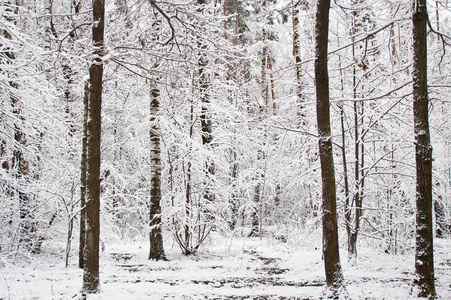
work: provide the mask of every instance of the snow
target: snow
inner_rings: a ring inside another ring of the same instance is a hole
[[[230,239],[214,236],[197,255],[183,256],[178,248],[169,240],[165,245],[169,261],[151,261],[147,259],[148,253],[147,241],[106,245],[106,250],[101,253],[101,293],[87,296],[88,299],[124,300],[129,299],[304,299],[320,299],[324,297],[324,272],[321,251],[313,246],[299,247],[268,238],[240,238]],[[64,269],[64,254],[47,246],[43,249],[44,253],[31,259],[22,259],[12,262],[4,259],[0,261],[0,299],[81,299],[82,272],[77,266],[77,257],[75,251],[71,258],[69,267]],[[403,255],[392,255],[381,252],[373,248],[367,248],[360,246],[357,262],[344,259],[346,253],[341,253],[346,289],[350,299],[414,299],[412,284],[414,276],[414,252]],[[435,239],[435,250],[436,286],[439,299],[451,299],[451,239]]]

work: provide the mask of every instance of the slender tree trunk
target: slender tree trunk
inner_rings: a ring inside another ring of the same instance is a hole
[[[193,253],[193,250],[191,244],[193,232],[192,228],[189,223],[193,214],[192,210],[193,203],[192,205],[191,192],[192,187],[191,176],[191,171],[192,165],[190,157],[187,162],[186,179],[186,184],[185,215],[186,213],[185,220],[185,229],[184,254],[189,255]],[[190,119],[189,138],[192,139],[193,135],[194,108],[194,104],[191,102],[190,111]],[[190,149],[189,154],[192,150],[192,146],[190,143]]]
[[[105,4],[103,0],[93,0],[92,4],[93,8],[93,15],[92,36],[94,49],[92,57],[92,61],[89,71],[89,94],[88,113],[87,148],[87,174],[86,197],[86,240],[84,255],[83,291],[89,293],[96,293],[100,291],[99,265],[100,212],[100,167],[101,159],[100,155],[101,129],[101,115],[103,67],[104,29],[105,20],[104,15],[104,8]]]
[[[349,179],[348,172],[347,157],[346,153],[347,149],[346,145],[345,126],[345,116],[344,103],[339,103],[340,112],[341,134],[342,144],[341,149],[342,153],[343,169],[343,176],[345,199],[344,212],[344,216],[346,232],[348,239],[348,258],[352,258],[349,255],[349,238],[351,235],[352,226],[351,225],[351,214],[352,206],[350,203],[350,198]],[[342,58],[340,54],[339,59],[340,81],[342,96],[344,98],[344,78],[342,64]],[[337,47],[340,47],[340,39],[337,39]]]
[[[262,39],[263,46],[261,60],[261,95],[263,102],[264,103],[260,103],[260,112],[261,114],[266,113],[268,107],[269,101],[269,92],[267,78],[266,74],[267,66],[267,58],[268,48],[266,38],[266,32],[264,28],[262,31],[263,41]]]
[[[264,27],[262,30],[262,41],[263,47],[260,62],[261,60],[261,86],[260,84],[261,98],[264,103],[259,103],[258,120],[260,123],[263,119],[263,116],[267,113],[268,109],[269,101],[269,89],[266,75],[267,71],[268,54],[267,35],[266,30]],[[263,173],[257,175],[255,179],[254,194],[254,208],[252,212],[252,218],[251,231],[247,237],[254,237],[259,236],[260,232],[261,224],[263,216],[261,214],[262,210],[260,209],[262,201],[262,182],[264,181],[264,177]],[[257,161],[256,163],[259,169],[264,156],[262,149],[258,149],[257,157]],[[262,0],[261,4],[263,12],[266,12],[266,0]],[[262,148],[265,144],[264,142]],[[266,25],[266,22],[263,24]],[[266,133],[265,138],[266,140]]]
[[[230,212],[229,221],[228,220],[230,230],[233,231],[235,228],[237,223],[238,217],[238,208],[239,204],[238,201],[239,201],[237,196],[235,195],[236,191],[237,182],[238,174],[238,169],[237,154],[235,150],[234,149],[230,149],[232,160],[231,174],[230,175],[231,179],[231,183],[230,185],[233,190],[229,204],[230,208]]]
[[[212,124],[211,120],[208,115],[210,101],[208,92],[209,86],[209,77],[206,69],[208,64],[208,59],[205,54],[200,53],[200,56],[198,62],[198,70],[199,82],[200,98],[202,105],[200,119],[201,119],[202,141],[202,145],[208,145],[212,142],[213,138],[212,133]],[[199,47],[204,50],[206,47],[199,41]]]
[[[354,102],[353,106],[354,112],[354,171],[354,197],[353,201],[354,207],[354,224],[352,228],[348,237],[348,253],[349,257],[357,257],[357,247],[356,249],[359,220],[358,216],[360,200],[360,157],[359,153],[360,147],[359,126],[359,122],[358,105],[356,99],[356,67],[354,63],[353,68],[353,94]],[[355,57],[354,49],[354,45],[352,46],[353,52],[353,56]]]
[[[84,252],[86,233],[86,207],[86,183],[87,161],[87,138],[88,114],[89,92],[89,82],[85,82],[85,87],[83,103],[84,108],[83,119],[83,132],[82,145],[81,164],[80,171],[81,169],[80,186],[80,204],[81,208],[80,213],[80,223],[79,246],[79,268],[83,269],[84,265]]]
[[[249,237],[255,237],[259,236],[260,221],[261,219],[259,216],[259,205],[261,201],[260,197],[261,193],[261,185],[259,181],[254,188],[254,202],[255,206],[253,211],[252,214],[252,218],[251,231],[248,236]]]
[[[230,176],[231,180],[229,184],[233,191],[228,201],[229,210],[228,219],[228,224],[231,231],[235,229],[238,217],[238,199],[235,192],[236,186],[236,182],[238,175],[238,164],[236,161],[237,153],[231,146],[228,150],[231,160]],[[240,18],[237,1],[223,1],[223,15],[227,17],[232,14],[235,14],[234,20],[236,21],[234,23],[224,18],[224,28],[226,32],[233,25],[235,35],[233,38],[233,46],[237,48],[239,41],[242,45],[241,36],[239,33]],[[238,80],[237,70],[243,68],[239,68],[240,63],[233,57],[239,57],[239,53],[237,52],[231,57],[227,57],[228,62],[226,82],[238,88],[240,84]],[[230,104],[236,104],[236,91],[228,88],[227,93],[227,98]],[[226,40],[230,39],[229,35],[225,32],[224,37]]]
[[[319,0],[316,15],[316,48],[315,71],[315,77],[317,101],[317,121],[319,140],[319,151],[322,181],[322,215],[323,237],[323,252],[327,285],[334,289],[343,285],[343,279],[340,262],[339,251],[337,219],[336,206],[336,189],[330,121],[329,81],[327,64],[328,60],[327,54],[328,50],[328,36],[330,0]]]
[[[364,58],[359,58],[356,52],[355,36],[360,32],[366,31],[363,24],[365,22],[364,17],[359,9],[363,2],[362,0],[353,0],[352,5],[357,9],[353,12],[351,33],[352,47],[352,57],[353,61],[352,70],[352,82],[354,105],[353,103],[354,117],[354,196],[352,201],[354,208],[354,223],[348,232],[348,258],[357,258],[357,243],[360,226],[360,220],[362,213],[364,178],[364,131],[363,127],[364,123],[363,110],[364,105],[362,101],[357,101],[358,95],[358,86],[361,85],[360,89],[364,90],[362,81],[366,78],[364,74],[359,85],[357,78],[357,67],[359,67],[364,71],[368,68]],[[349,215],[349,221],[351,219]]]
[[[201,103],[202,103],[200,119],[201,123],[202,139],[202,144],[205,146],[210,146],[213,140],[213,130],[212,121],[209,115],[209,109],[210,99],[208,91],[210,85],[209,81],[209,77],[207,71],[208,59],[205,54],[200,53],[200,57],[198,62],[199,72],[199,84]],[[214,163],[211,159],[207,159],[205,168],[207,177],[211,177],[215,175],[215,167]],[[214,201],[215,197],[214,193],[212,191],[208,186],[208,180],[207,178],[204,197],[206,200],[211,202]],[[199,45],[201,49],[207,48],[199,41]]]
[[[157,117],[159,112],[160,100],[160,91],[157,81],[153,81],[151,84],[150,98],[151,96],[150,109],[150,122],[151,126],[150,131],[150,148],[151,170],[150,210],[150,250],[149,259],[161,260],[166,260],[163,244],[163,238],[161,225],[161,204],[160,206],[161,198],[161,163],[160,152],[161,154],[160,141],[161,131]]]
[[[44,16],[45,14],[44,21],[44,29],[45,33],[44,44],[44,49],[47,53],[51,51],[51,37],[52,33],[51,26],[52,4],[52,0],[44,0]]]
[[[344,214],[346,231],[348,238],[348,240],[351,235],[351,209],[349,201],[350,200],[349,185],[347,165],[346,152],[345,128],[344,125],[344,108],[341,104],[340,109],[341,133],[342,141],[342,145],[341,149],[342,151],[343,167],[344,187],[345,197]],[[348,254],[349,252],[349,244],[348,246]]]
[[[356,223],[355,221],[356,231],[360,230],[360,221],[363,211],[364,190],[365,186],[365,151],[364,134],[365,130],[364,125],[364,101],[360,101],[361,108],[360,119],[360,124],[361,128],[360,133],[360,164],[359,197],[359,201],[356,205]],[[357,250],[355,251],[356,255],[357,255]]]
[[[300,17],[299,19],[301,4],[304,8],[306,5],[305,1],[299,0],[292,0],[292,15],[293,37],[293,56],[295,60],[296,86],[296,94],[299,107],[299,111],[298,111],[300,123],[302,125],[306,125],[305,101],[303,94],[303,78],[301,62],[302,62],[301,55],[300,25]]]
[[[28,251],[36,254],[40,253],[40,241],[35,237],[36,225],[34,211],[31,205],[30,195],[22,190],[22,186],[26,185],[28,181],[29,171],[29,165],[23,154],[22,147],[27,145],[26,136],[20,127],[19,122],[24,120],[20,109],[19,98],[17,94],[18,86],[16,83],[11,82],[11,102],[13,109],[13,113],[16,117],[17,121],[14,125],[14,139],[18,146],[14,146],[13,155],[13,159],[11,164],[12,170],[16,170],[16,179],[19,183],[15,191],[17,193],[19,201],[19,215],[21,220],[20,225],[20,243],[24,245]]]
[[[435,291],[434,275],[433,242],[432,207],[432,148],[430,140],[428,113],[427,72],[427,33],[426,29],[427,21],[427,17],[426,0],[413,0],[413,45],[414,53],[413,62],[413,101],[415,144],[416,170],[416,249],[415,262],[416,278],[414,282],[419,288],[419,297],[435,297]]]
[[[395,68],[398,68],[398,72],[400,67],[399,63],[400,59],[400,55],[398,54],[396,38],[395,29],[395,23],[393,23],[390,27],[390,37],[389,41],[390,45],[390,59],[392,67],[392,72],[393,74],[395,72]],[[393,19],[395,17],[396,11],[394,11],[395,4],[391,4],[393,5],[390,5],[390,13]],[[398,85],[396,76],[393,76],[392,79],[393,86],[395,87]],[[400,44],[399,47],[401,46]]]
[[[159,123],[158,117],[160,105],[160,90],[158,84],[161,76],[156,76],[155,80],[151,80],[150,91],[150,149],[151,171],[150,209],[150,230],[149,234],[150,246],[149,259],[161,260],[166,260],[164,249],[161,216],[161,174],[162,170],[161,161],[161,148],[160,146],[161,130]],[[152,39],[154,42],[158,41],[160,32],[161,22],[160,18],[157,16],[152,25]],[[154,69],[157,70],[159,66],[158,59],[154,65]]]
[[[354,206],[354,223],[348,235],[348,258],[357,258],[357,239],[360,222],[360,216],[359,218],[361,200],[360,189],[360,145],[361,143],[359,131],[359,115],[357,97],[357,59],[355,51],[355,43],[352,46],[352,56],[354,63],[352,67],[353,98],[354,100],[353,106],[354,118],[354,193],[351,207]],[[354,13],[352,21],[351,38],[353,43],[355,41],[356,27],[356,20],[359,13]],[[352,4],[357,5],[357,2]]]
[[[267,58],[267,60],[270,78],[270,86],[272,105],[272,112],[273,116],[276,116],[277,114],[277,107],[275,89],[275,81],[273,73],[272,60],[271,56],[268,53]]]

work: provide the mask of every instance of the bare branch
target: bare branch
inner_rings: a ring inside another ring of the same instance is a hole
[[[158,5],[155,1],[156,0],[148,0],[152,7],[154,7],[166,20],[171,29],[171,37],[164,43],[162,44],[165,46],[171,42],[175,37],[175,30],[172,23],[171,19]]]
[[[442,43],[443,52],[440,59],[439,64],[440,66],[443,61],[443,59],[446,53],[446,46],[451,44],[445,40],[445,38],[449,40],[451,40],[451,37],[433,28],[429,18],[429,16],[427,16],[427,22],[428,26],[430,29],[430,31],[438,35]]]

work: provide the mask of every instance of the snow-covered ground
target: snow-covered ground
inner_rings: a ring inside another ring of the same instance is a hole
[[[324,272],[320,249],[316,246],[304,247],[296,247],[271,239],[241,239],[213,238],[197,255],[185,257],[175,245],[167,244],[166,250],[169,261],[149,261],[147,242],[107,245],[101,255],[101,271],[102,293],[94,295],[88,295],[88,299],[124,300],[129,299],[320,299],[324,297]],[[45,246],[43,254],[14,262],[7,260],[0,261],[0,299],[80,299],[80,290],[82,282],[82,270],[77,268],[77,259],[75,251],[71,258],[69,268],[65,268],[63,254]],[[412,284],[414,269],[414,260],[413,253],[402,255],[391,255],[368,248],[359,248],[359,260],[355,263],[347,261],[344,250],[341,255],[347,293],[350,299],[417,299],[412,294]],[[451,238],[447,239],[435,239],[435,252],[436,286],[439,299],[451,299]]]

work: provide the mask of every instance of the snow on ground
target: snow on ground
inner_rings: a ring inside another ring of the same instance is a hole
[[[214,238],[196,255],[187,257],[180,254],[180,250],[175,245],[167,244],[166,250],[169,261],[148,261],[147,242],[123,244],[106,245],[106,249],[101,255],[101,294],[89,295],[88,299],[124,300],[129,299],[320,299],[324,297],[324,274],[320,248],[314,246],[306,247],[296,247],[271,239],[240,239]],[[65,269],[63,252],[48,251],[31,259],[22,259],[15,263],[5,260],[0,261],[0,299],[80,299],[80,290],[82,282],[82,270],[78,269],[76,253],[71,258],[69,267]],[[344,250],[341,255],[347,291],[350,299],[416,299],[411,293],[414,268],[414,260],[413,253],[405,255],[391,255],[368,248],[360,248],[358,263],[347,262]],[[451,299],[451,239],[435,239],[435,261],[438,299]]]

